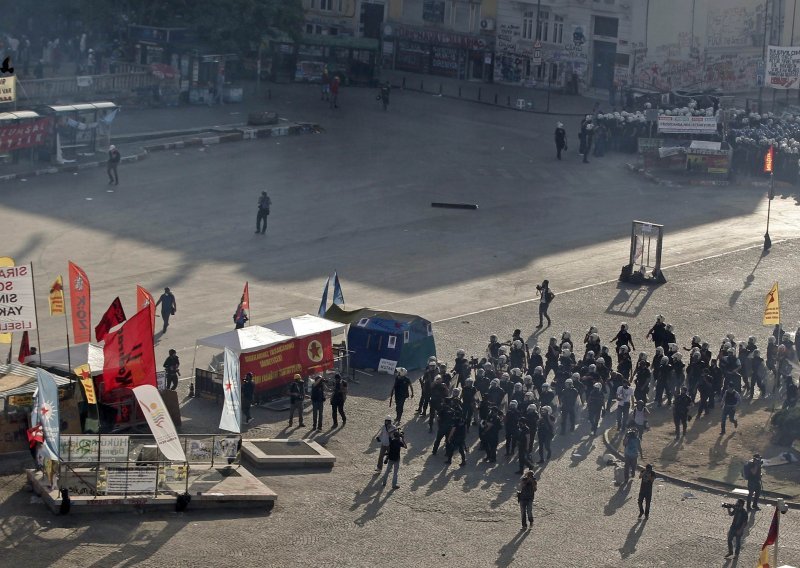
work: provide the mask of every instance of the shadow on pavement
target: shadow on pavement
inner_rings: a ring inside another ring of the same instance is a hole
[[[634,317],[638,316],[658,286],[654,285],[638,286],[617,282],[617,288],[618,292],[605,310],[607,314],[628,317]]]
[[[635,552],[638,541],[642,534],[646,524],[646,521],[642,520],[637,520],[631,528],[622,547],[618,550],[624,560]]]
[[[494,565],[505,567],[510,565],[513,563],[516,552],[531,532],[528,530],[525,531],[519,530],[508,543],[502,546],[498,551],[498,557]]]
[[[621,508],[630,498],[630,492],[633,482],[623,484],[612,496],[604,507],[604,516],[613,516],[619,508]]]

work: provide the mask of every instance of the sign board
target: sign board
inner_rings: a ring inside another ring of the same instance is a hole
[[[713,134],[717,132],[717,118],[713,116],[676,116],[662,115],[658,117],[658,131],[661,133],[676,133],[699,134]]]
[[[0,267],[0,333],[18,332],[36,329],[35,303],[34,298],[32,270],[30,264],[10,267]]]
[[[129,494],[150,494],[155,492],[158,473],[158,467],[140,467],[131,468],[108,468],[106,471],[106,494],[110,495]]]
[[[8,76],[0,77],[0,103],[12,103],[16,101],[16,77],[12,75],[13,76]]]
[[[534,44],[533,49],[533,53],[532,64],[537,66],[542,64],[542,58],[541,41],[537,40]]]
[[[380,373],[393,374],[397,365],[397,361],[393,361],[381,358],[378,365],[377,371]]]
[[[766,86],[777,89],[796,89],[800,88],[800,62],[796,59],[800,54],[800,48],[796,47],[784,47],[768,45],[766,72],[764,80]]]
[[[128,460],[129,444],[129,437],[122,435],[107,435],[97,436],[75,435],[61,435],[60,440],[60,457],[67,462],[82,462],[95,463],[99,461],[104,462],[124,462]]]

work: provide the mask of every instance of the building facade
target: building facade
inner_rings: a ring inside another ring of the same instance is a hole
[[[496,19],[497,0],[391,0],[387,22],[383,25],[382,50],[384,67],[398,70],[486,82],[493,80],[495,23]]]
[[[497,11],[494,80],[501,83],[557,87],[581,90],[588,86],[607,89],[614,83],[622,84],[628,81],[631,55],[632,25],[637,4],[643,4],[642,0],[500,0]]]

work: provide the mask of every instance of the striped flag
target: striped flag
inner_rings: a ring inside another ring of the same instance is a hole
[[[757,568],[774,568],[770,563],[770,546],[775,546],[778,537],[779,525],[779,517],[780,513],[776,507],[768,535],[762,547]]]

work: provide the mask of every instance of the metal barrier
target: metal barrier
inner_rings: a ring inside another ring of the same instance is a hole
[[[89,76],[85,78],[79,78],[86,83],[82,84],[77,77],[64,77],[18,81],[18,93],[20,101],[52,101],[60,97],[76,95],[86,98],[94,98],[99,94],[127,93],[138,89],[158,87],[178,88],[178,79],[160,79],[151,73],[139,71],[138,72],[122,73]]]
[[[163,458],[152,436],[146,435],[100,435],[61,435],[61,459],[57,464],[58,486],[73,495],[108,496],[157,496],[161,494],[177,495],[188,492],[191,480],[200,481],[205,473],[220,465],[240,467],[241,434],[219,435],[179,435],[187,458],[186,462],[174,462]]]

